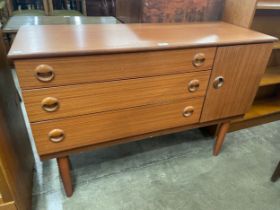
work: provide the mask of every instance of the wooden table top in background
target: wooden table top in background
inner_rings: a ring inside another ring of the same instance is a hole
[[[104,16],[100,17],[84,16],[12,16],[14,17],[10,17],[6,25],[4,26],[3,31],[5,33],[17,33],[17,32],[21,26],[30,25],[73,25],[92,24],[116,24],[121,23],[119,20],[114,17],[108,16],[104,17]]]
[[[177,24],[110,24],[80,25],[76,26],[70,25],[65,25],[27,26],[21,27],[8,54],[10,58],[33,58],[42,57],[65,56],[74,56],[105,53],[128,52],[154,50],[181,48],[186,48],[229,45],[236,44],[260,43],[276,41],[277,38],[230,24],[222,22],[214,23]]]

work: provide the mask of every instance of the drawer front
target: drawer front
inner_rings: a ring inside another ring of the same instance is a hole
[[[140,106],[152,104],[156,104],[169,102],[180,99],[185,99],[204,96],[207,88],[210,74],[209,70],[200,72],[152,77],[117,81],[101,83],[97,83],[78,85],[74,85],[23,91],[24,100],[30,122],[35,122],[45,120],[100,112]]]
[[[145,77],[159,75],[206,70],[211,69],[213,64],[216,48],[200,48],[196,49],[189,49],[162,51],[156,51],[136,53],[102,55],[77,57],[57,58],[26,60],[19,60],[15,62],[16,68],[20,83],[22,89],[27,89],[65,85],[102,81],[120,80],[121,79]]]
[[[80,116],[44,122],[32,123],[31,124],[32,129],[38,152],[41,155],[45,155],[67,150],[80,147],[87,146],[119,139],[162,130],[192,124],[198,123],[201,113],[202,106],[204,98],[196,98],[194,99],[184,100],[173,103],[157,105],[151,105],[101,113]]]

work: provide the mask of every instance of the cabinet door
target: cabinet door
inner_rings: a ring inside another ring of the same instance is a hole
[[[210,79],[207,93],[200,122],[205,122],[245,114],[249,109],[254,99],[262,76],[265,70],[273,45],[272,43],[266,43],[262,44],[244,45],[222,47],[218,48],[212,73]]]

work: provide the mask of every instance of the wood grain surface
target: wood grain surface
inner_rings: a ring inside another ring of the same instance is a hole
[[[247,29],[222,22],[217,22],[213,23],[174,24],[115,24],[85,25],[73,26],[69,25],[43,26],[27,26],[21,27],[17,35],[9,52],[9,58],[28,58],[81,55],[107,53],[128,52],[169,49],[180,48],[186,48],[228,45],[237,44],[259,43],[277,41],[273,37]]]
[[[0,204],[0,210],[19,210],[16,206],[14,201],[6,203],[3,204]]]
[[[41,160],[46,160],[59,157],[63,157],[76,154],[80,154],[81,152],[85,152],[116,145],[123,144],[135,141],[148,140],[157,136],[161,136],[170,134],[174,133],[183,132],[191,129],[195,129],[218,124],[224,122],[228,121],[232,121],[243,117],[243,115],[239,116],[237,116],[229,118],[216,120],[214,121],[202,123],[198,123],[171,128],[166,129],[158,131],[154,131],[149,133],[141,134],[136,136],[123,138],[107,142],[104,142],[92,145],[80,147],[77,147],[72,149],[44,155],[40,155]]]
[[[6,175],[5,169],[3,165],[0,160],[0,204],[7,202],[13,201],[13,198],[11,190],[10,192],[9,184],[6,179],[7,173]],[[1,133],[1,129],[0,131]]]
[[[15,61],[18,78],[22,89],[26,89],[56,86],[83,83],[92,82],[109,81],[114,80],[134,78],[150,76],[170,74],[204,70],[212,69],[216,48],[200,48],[196,49],[189,49],[165,51],[141,52],[137,53],[117,54],[104,55],[86,56],[59,58],[43,59],[21,60]],[[47,65],[52,67],[55,75],[54,79],[50,82],[42,82],[35,78],[35,69],[42,64]],[[194,67],[193,62],[194,56],[199,53],[203,53],[205,56],[205,63],[199,67]]]
[[[152,77],[118,81],[101,83],[94,83],[79,85],[74,85],[49,88],[38,89],[23,91],[23,96],[29,119],[32,122],[79,115],[121,109],[165,102],[171,102],[180,99],[185,99],[204,96],[207,88],[210,74],[210,71],[199,72]],[[42,105],[42,101],[49,97],[57,98],[58,104],[53,102],[50,107],[58,107],[56,111],[50,112],[43,110]],[[199,90],[192,92],[189,89],[189,82],[199,80]]]
[[[71,197],[73,193],[73,186],[71,174],[71,163],[69,158],[68,156],[66,157],[57,158],[57,162],[62,180],[67,197]]]
[[[242,114],[246,113],[249,109],[257,92],[258,86],[265,71],[268,60],[272,50],[273,44],[269,43],[270,44],[243,45],[218,48],[216,57],[210,80],[202,115],[201,122],[209,121]],[[224,86],[219,89],[215,89],[213,86],[213,81],[219,76],[223,76],[225,81]]]
[[[166,104],[152,105],[121,110],[80,116],[45,122],[33,123],[31,125],[34,137],[39,155],[44,155],[58,152],[85,146],[88,146],[104,142],[106,142],[127,137],[132,137],[138,135],[191,124],[196,124],[199,120],[202,106],[204,98],[195,98]],[[54,129],[61,129],[64,131],[65,137],[63,141],[59,143],[54,143],[49,140],[48,133]],[[183,110],[189,106],[193,106],[194,110],[193,115],[189,117],[183,117]]]
[[[226,22],[241,26],[246,28],[250,28],[251,25],[254,18],[255,13],[256,9],[257,0],[225,0],[224,12],[223,16],[223,20]]]

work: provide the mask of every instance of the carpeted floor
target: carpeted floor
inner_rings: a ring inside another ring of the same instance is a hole
[[[276,183],[271,183],[270,178],[277,164],[280,160],[280,121],[228,134],[221,154],[217,157],[212,156],[213,138],[203,135],[199,129],[185,132],[102,149],[71,157],[75,187],[74,197],[68,198],[64,195],[55,160],[41,162],[37,161],[36,173],[34,178],[33,201],[33,210],[149,210],[280,210],[280,180]]]

